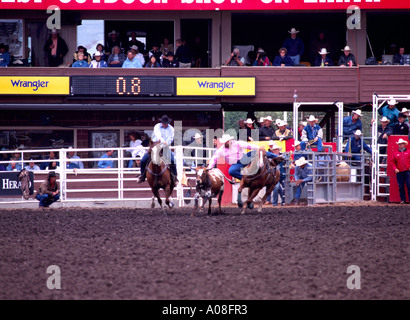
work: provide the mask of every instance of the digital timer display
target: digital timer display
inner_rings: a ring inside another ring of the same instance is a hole
[[[71,76],[71,95],[76,96],[117,96],[126,97],[149,96],[175,96],[176,92],[175,77],[171,76],[100,76]]]

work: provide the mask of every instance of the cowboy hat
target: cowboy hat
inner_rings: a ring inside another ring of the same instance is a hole
[[[410,111],[406,108],[403,108],[401,112],[402,113],[406,113]]]
[[[49,178],[52,177],[57,177],[56,173],[54,171],[50,171],[48,176]]]
[[[399,103],[394,99],[391,98],[391,99],[387,101],[388,105],[395,105]]]
[[[204,137],[199,133],[195,133],[194,139],[198,139]]]
[[[236,139],[234,137],[229,135],[230,134],[224,134],[220,139],[220,143],[224,144],[225,143],[228,141]]]
[[[133,46],[132,45],[130,49],[138,51],[138,46],[134,45]]]
[[[344,49],[340,50],[343,51],[351,51],[351,48],[349,46],[345,46]]]
[[[96,57],[101,56],[99,57],[103,56],[103,53],[98,51],[93,55]]]
[[[254,121],[251,119],[249,118],[245,121],[243,122],[246,124],[252,124]]]
[[[398,117],[400,117],[407,118],[407,114],[400,112],[402,113],[399,113]]]
[[[330,53],[331,52],[328,52],[326,48],[322,48],[321,51],[317,52],[321,55],[326,55]]]
[[[301,166],[308,163],[308,161],[303,157],[301,157],[301,158],[295,161],[296,166]]]
[[[289,31],[288,32],[288,33],[293,34],[299,33],[299,31],[294,28],[293,28]]]
[[[277,145],[276,144],[276,142],[272,140],[269,140],[268,145],[269,146]]]
[[[359,109],[357,110],[355,110],[351,113],[354,113],[360,116],[362,116],[361,110]]]
[[[109,38],[110,37],[114,34],[119,35],[119,33],[114,30],[112,30],[112,31],[108,33]]]
[[[354,134],[356,136],[361,136],[362,134],[361,129],[360,131],[359,129],[355,131]]]
[[[283,120],[279,119],[276,119],[275,122],[276,125]]]
[[[390,122],[390,120],[386,117],[385,116],[379,121],[384,122]]]
[[[261,48],[260,48],[256,51],[259,53],[265,53],[265,51]]]
[[[287,124],[285,121],[281,120],[275,124],[279,127],[286,126]]]
[[[299,145],[300,145],[300,141],[295,141],[293,145],[291,146],[295,147]]]
[[[259,120],[260,123],[264,122],[265,118],[264,117],[260,117],[260,122]]]
[[[396,143],[399,144],[403,143],[407,145],[409,143],[407,141],[400,138]]]
[[[164,124],[170,124],[172,121],[173,120],[166,115],[163,115],[162,117],[157,120]]]
[[[282,148],[283,147],[281,147],[275,143],[274,145],[268,145],[272,147],[271,148],[272,150],[279,149],[281,152]]]
[[[311,115],[310,114],[309,118],[305,119],[309,122],[314,121],[318,121],[317,117],[316,119],[315,116]]]
[[[268,116],[264,118],[264,121],[269,120],[267,121],[272,121],[272,117],[270,116]]]

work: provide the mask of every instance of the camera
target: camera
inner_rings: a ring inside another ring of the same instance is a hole
[[[235,58],[238,57],[238,53],[237,52],[233,52],[233,54]]]

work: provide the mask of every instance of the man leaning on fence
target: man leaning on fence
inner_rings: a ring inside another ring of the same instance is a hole
[[[57,176],[55,172],[51,171],[49,174],[48,178],[44,181],[41,184],[36,196],[36,199],[40,201],[39,206],[39,208],[48,208],[49,206],[60,198],[60,186],[58,182],[57,181]]]

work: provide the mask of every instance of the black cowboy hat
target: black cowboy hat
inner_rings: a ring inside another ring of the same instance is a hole
[[[172,121],[173,120],[166,115],[163,115],[162,117],[157,120],[160,121],[162,123],[166,124],[170,124]]]
[[[52,177],[57,177],[56,173],[54,171],[50,171],[49,174],[49,178]]]

